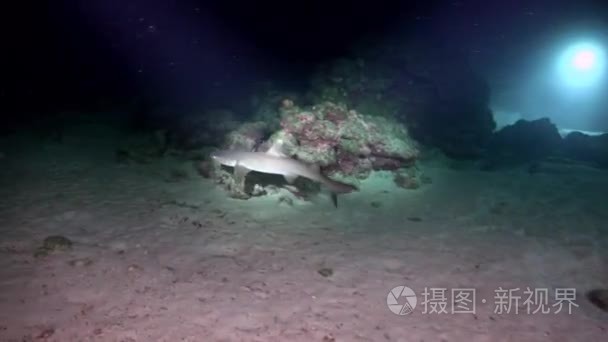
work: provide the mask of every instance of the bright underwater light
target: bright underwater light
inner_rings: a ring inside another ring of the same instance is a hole
[[[558,59],[557,70],[563,84],[569,87],[580,88],[594,86],[602,79],[605,67],[605,54],[600,45],[590,42],[580,42],[571,45],[562,52]]]

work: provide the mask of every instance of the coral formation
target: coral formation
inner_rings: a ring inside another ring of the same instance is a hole
[[[559,153],[562,146],[562,139],[556,126],[547,118],[540,119],[531,121],[521,120],[512,125],[506,126],[494,134],[489,145],[482,165],[484,169],[494,169],[499,167],[519,165],[525,163],[536,162]]]
[[[538,172],[540,166],[539,162],[547,160],[566,162],[583,162],[595,167],[604,168],[608,167],[608,134],[604,134],[593,136],[578,132],[573,132],[562,138],[556,126],[546,117],[532,121],[520,120],[512,125],[506,126],[493,135],[481,165],[484,170],[493,170],[498,168],[525,164],[529,164],[529,172],[533,173]]]
[[[399,172],[394,175],[393,179],[395,184],[400,187],[406,189],[418,189],[421,185],[421,181],[416,177],[414,173],[407,173]]]
[[[252,119],[255,121],[265,122],[270,131],[277,131],[280,127],[280,113],[284,110],[288,110],[293,108],[295,104],[301,102],[301,96],[296,93],[282,90],[270,82],[260,82],[256,88],[256,91],[251,98],[251,107],[254,114]]]
[[[578,132],[573,132],[564,137],[564,153],[566,157],[573,159],[591,163],[593,165],[602,168],[608,168],[608,133],[595,136],[588,135]]]
[[[450,156],[462,158],[477,157],[481,155],[493,132],[495,125],[489,106],[489,88],[484,81],[473,72],[464,58],[457,58],[452,54],[429,55],[424,46],[412,45],[407,48],[390,50],[380,49],[376,51],[376,55],[349,59],[343,59],[322,67],[312,79],[312,88],[307,97],[315,103],[322,101],[344,102],[357,111],[377,116],[394,118],[406,124],[412,136],[420,142],[437,147]]]
[[[304,110],[294,106],[290,110],[284,111],[281,123],[282,129],[273,135],[272,140],[281,139],[288,154],[306,162],[319,165],[327,171],[360,178],[366,178],[372,170],[393,170],[412,165],[418,156],[418,150],[416,144],[409,136],[407,129],[401,124],[388,118],[366,115],[350,109],[346,105],[329,102],[325,102]]]
[[[57,251],[67,251],[72,248],[73,242],[69,239],[63,236],[59,235],[52,235],[54,236],[49,236],[44,239],[42,246],[38,247],[34,253],[34,257],[43,257]]]
[[[253,151],[261,144],[268,133],[268,125],[264,122],[258,121],[256,122],[247,122],[242,124],[232,131],[228,133],[224,142],[223,147],[227,149]]]

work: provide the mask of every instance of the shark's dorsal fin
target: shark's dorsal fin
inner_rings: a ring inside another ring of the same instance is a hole
[[[239,181],[241,178],[245,178],[250,171],[252,171],[238,163],[234,166],[234,175]]]
[[[266,154],[267,154],[278,157],[286,157],[286,153],[284,152],[283,143],[282,139],[277,139],[272,145],[266,152]]]

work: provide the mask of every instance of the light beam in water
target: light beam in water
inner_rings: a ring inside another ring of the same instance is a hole
[[[592,87],[598,84],[602,79],[605,67],[605,54],[602,48],[599,44],[593,42],[583,41],[571,45],[564,50],[560,55],[557,62],[557,71],[559,75],[561,83],[569,88],[583,88]]]

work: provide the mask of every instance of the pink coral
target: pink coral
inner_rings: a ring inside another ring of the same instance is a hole
[[[404,128],[395,122],[382,118],[366,116],[348,108],[342,104],[325,103],[314,106],[310,111],[299,112],[284,116],[281,125],[286,133],[292,135],[299,144],[300,151],[297,155],[307,161],[318,162],[344,174],[357,175],[367,175],[373,169],[385,169],[394,170],[416,159],[417,151]]]

